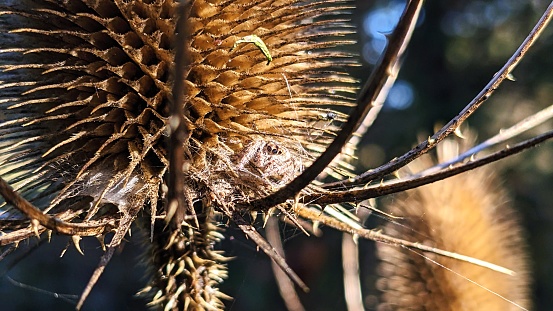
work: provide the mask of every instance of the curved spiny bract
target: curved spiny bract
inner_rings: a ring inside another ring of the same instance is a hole
[[[383,228],[386,234],[417,241],[439,248],[467,255],[500,265],[516,272],[514,276],[501,273],[449,258],[437,257],[427,253],[417,254],[413,251],[384,244],[377,244],[378,256],[382,262],[378,269],[380,276],[377,286],[383,293],[379,310],[518,310],[529,307],[528,287],[530,280],[522,232],[517,216],[507,202],[507,196],[497,183],[491,169],[480,168],[476,170],[409,191],[389,210],[399,217],[400,226],[389,223]],[[452,140],[445,140],[437,149],[440,163],[453,158],[466,147]],[[422,158],[409,165],[410,169],[417,172],[432,165],[432,161],[427,158]],[[476,283],[469,282],[466,278]]]
[[[215,229],[214,220],[221,211],[235,212],[234,204],[259,198],[281,187],[300,173],[330,142],[344,117],[335,107],[351,107],[356,86],[344,70],[357,64],[350,54],[338,51],[335,47],[353,43],[348,37],[353,31],[347,20],[348,1],[255,0],[251,1],[188,1],[185,42],[176,42],[177,2],[172,0],[136,1],[114,0],[8,1],[0,7],[1,30],[0,75],[0,174],[18,191],[47,214],[69,222],[108,221],[116,227],[119,221],[149,214],[151,218],[152,250],[147,257],[153,264],[154,279],[152,283],[153,303],[167,309],[205,308],[222,309],[217,285],[226,275],[222,257],[213,247],[221,236]],[[189,206],[194,206],[178,226],[165,226],[173,211],[163,203],[169,155],[167,144],[169,109],[173,96],[175,46],[186,43],[187,73],[183,106],[189,132],[186,177]],[[12,206],[3,206],[0,230],[13,236],[12,243],[28,238],[36,231],[31,219]],[[259,36],[273,57],[271,62],[254,44],[242,43],[233,48],[238,39],[251,35]],[[337,168],[328,171],[335,176],[348,171]],[[111,241],[113,248],[122,241]]]

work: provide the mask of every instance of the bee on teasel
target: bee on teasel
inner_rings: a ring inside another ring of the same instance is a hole
[[[144,257],[150,262],[153,278],[146,291],[151,294],[151,304],[170,310],[223,308],[218,283],[226,277],[225,257],[213,247],[223,236],[217,226],[221,216],[250,212],[234,205],[259,199],[288,183],[310,164],[332,139],[344,115],[333,110],[341,106],[352,106],[356,86],[346,71],[357,64],[350,54],[333,49],[340,45],[351,44],[352,28],[345,17],[351,6],[344,1],[193,1],[185,3],[182,15],[178,15],[179,3],[172,0],[144,1],[93,0],[56,1],[23,1],[5,2],[0,9],[2,23],[0,127],[0,171],[3,178],[45,215],[69,225],[67,232],[56,226],[57,233],[71,235],[77,247],[80,236],[96,235],[103,243],[105,234],[115,232],[79,306],[134,221],[147,216],[145,229],[150,230],[149,253]],[[184,197],[183,208],[165,200],[174,186],[167,182],[172,150],[169,146],[171,108],[174,85],[181,69],[185,73],[181,107],[186,134],[183,152],[176,156],[183,159],[183,167],[177,168],[184,181],[176,191]],[[8,204],[1,209],[2,245],[16,246],[20,241],[53,233],[45,224]],[[236,44],[241,38],[254,35],[261,39],[272,55],[272,62],[252,44]],[[186,68],[175,68],[175,56],[181,44]],[[295,223],[294,212],[281,205],[279,211]],[[336,167],[327,172],[335,176],[346,170]],[[176,29],[180,17],[184,25],[180,34]],[[320,122],[327,115],[333,115],[332,122]]]

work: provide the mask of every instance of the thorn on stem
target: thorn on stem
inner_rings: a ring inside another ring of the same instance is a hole
[[[82,250],[80,246],[80,242],[82,238],[81,237],[77,235],[73,235],[71,238],[74,245],[77,250],[80,254],[84,256],[84,252]]]
[[[39,227],[40,223],[38,219],[31,219],[31,226],[33,231],[37,237],[38,238],[40,238]]]

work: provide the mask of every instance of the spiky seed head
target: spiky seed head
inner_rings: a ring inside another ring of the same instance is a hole
[[[351,106],[356,86],[344,70],[357,64],[350,54],[334,49],[340,45],[353,43],[347,36],[353,32],[345,16],[349,8],[348,1],[255,0],[251,1],[192,1],[185,16],[176,16],[178,2],[171,0],[138,1],[101,0],[48,1],[24,0],[5,4],[0,13],[2,25],[0,124],[0,172],[13,186],[46,212],[67,219],[118,219],[123,214],[137,215],[139,210],[148,209],[152,218],[170,213],[161,200],[166,192],[165,180],[168,167],[167,135],[175,70],[187,70],[183,107],[190,135],[186,190],[200,215],[196,227],[189,224],[174,232],[166,231],[163,223],[154,223],[150,262],[155,266],[153,286],[161,292],[153,298],[168,310],[179,308],[210,309],[222,307],[216,285],[226,275],[221,256],[213,249],[220,236],[212,222],[222,204],[231,208],[233,203],[260,197],[286,184],[316,157],[332,139],[344,116],[333,109]],[[25,217],[12,207],[2,211],[12,222],[0,226],[5,231],[23,230],[28,238]],[[272,61],[253,44],[235,45],[241,38],[256,35],[271,54]],[[174,68],[175,47],[184,43],[188,68]],[[175,26],[178,18],[186,19],[185,42],[176,42]]]
[[[391,211],[402,218],[401,226],[386,224],[384,230],[386,234],[424,243],[434,247],[481,259],[517,271],[515,276],[503,274],[454,259],[423,254],[383,244],[377,244],[378,256],[382,261],[378,269],[380,276],[377,286],[383,293],[380,308],[387,310],[415,309],[420,310],[455,310],[476,309],[499,310],[520,310],[514,303],[528,308],[529,302],[527,289],[529,281],[528,266],[520,225],[513,210],[507,203],[506,195],[496,182],[493,172],[486,167],[476,170],[409,191],[391,207]],[[439,164],[451,159],[473,144],[474,135],[467,131],[463,140],[446,140],[437,147]],[[409,169],[418,172],[433,165],[433,161],[428,158],[420,158],[410,164]]]

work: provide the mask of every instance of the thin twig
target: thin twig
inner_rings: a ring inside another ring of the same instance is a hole
[[[291,280],[274,261],[271,261],[271,266],[282,298],[286,306],[289,311],[303,311],[305,310],[300,300],[294,287],[294,284]],[[278,220],[274,217],[269,217],[265,226],[267,240],[280,255],[285,259],[285,256],[281,238],[279,233]]]
[[[496,161],[521,152],[537,145],[553,137],[553,130],[527,140],[515,145],[491,154],[480,159],[469,162],[459,166],[423,176],[417,176],[407,179],[395,180],[384,183],[380,185],[357,190],[327,192],[323,194],[311,195],[303,197],[303,201],[312,204],[326,205],[347,202],[359,202],[364,200],[398,192],[414,188],[453,176]]]
[[[365,184],[373,180],[377,180],[397,170],[417,158],[431,149],[453,132],[489,98],[504,80],[509,78],[514,69],[523,58],[529,49],[538,38],[549,22],[552,17],[553,9],[553,1],[542,16],[525,40],[503,67],[491,80],[477,96],[455,117],[437,132],[427,140],[421,143],[403,155],[375,169],[369,170],[362,174],[348,180],[324,184],[323,188],[350,187],[356,185]]]
[[[251,239],[255,242],[260,249],[264,252],[281,268],[283,272],[301,288],[305,292],[309,292],[309,289],[305,283],[301,279],[289,266],[286,262],[284,258],[262,237],[252,225],[248,224],[242,216],[237,213],[231,213],[228,209],[224,211],[227,216],[228,217],[234,220],[235,224]]]
[[[344,233],[342,236],[342,261],[344,285],[345,298],[348,311],[364,311],[363,301],[360,278],[359,255],[358,245],[353,235]]]
[[[57,299],[60,299],[68,303],[73,304],[74,304],[78,296],[70,294],[62,294],[43,289],[33,286],[17,281],[12,278],[6,275],[6,279],[15,286],[19,287],[23,289],[30,290],[39,293],[47,295]]]
[[[284,202],[289,198],[292,197],[304,188],[322,172],[342,150],[344,146],[349,140],[354,132],[361,124],[391,74],[398,74],[395,68],[409,41],[421,9],[423,0],[414,0],[409,2],[399,21],[397,26],[389,38],[389,43],[381,59],[362,90],[357,100],[357,105],[350,113],[350,117],[336,137],[323,153],[313,162],[313,164],[291,182],[276,192],[264,198],[253,201],[247,206],[263,210]]]
[[[132,224],[136,217],[136,214],[125,214],[122,218],[116,232],[108,246],[107,250],[102,256],[98,265],[82,293],[76,307],[76,311],[81,309],[89,294],[101,275],[102,275],[105,268],[111,259],[113,255],[115,250],[122,242],[124,237],[130,228]],[[133,212],[138,212],[138,209]]]
[[[417,174],[421,176],[436,172],[473,156],[479,152],[498,144],[502,143],[522,133],[539,125],[552,118],[553,118],[553,105],[548,107],[526,118],[507,129],[501,130],[498,134],[475,146],[451,160],[438,164]]]
[[[357,229],[337,220],[333,217],[321,214],[320,211],[312,208],[305,207],[305,208],[298,209],[297,214],[303,217],[316,220],[332,228],[370,240],[403,247],[410,249],[416,249],[455,259],[470,263],[509,275],[515,275],[515,272],[506,268],[481,260],[468,256],[432,247],[418,243],[388,236],[378,231],[367,229]]]

